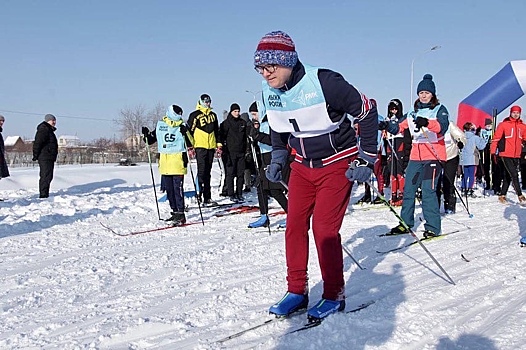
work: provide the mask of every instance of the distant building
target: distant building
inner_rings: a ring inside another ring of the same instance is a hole
[[[81,145],[80,139],[76,136],[72,136],[64,135],[58,137],[58,146],[61,147],[77,147]]]
[[[26,147],[25,148],[25,143],[21,137],[19,136],[7,136],[9,137],[5,138],[4,143],[6,151],[24,151]]]
[[[128,150],[138,150],[142,145],[141,146],[142,139],[142,135],[140,134],[136,134],[131,136],[130,136],[125,139],[124,142]]]

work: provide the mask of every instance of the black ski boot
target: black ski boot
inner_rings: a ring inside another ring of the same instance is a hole
[[[360,204],[371,203],[371,196],[370,194],[366,194],[356,202],[356,204]]]
[[[172,214],[174,214],[174,217],[172,221],[174,226],[178,226],[182,225],[186,223],[186,218],[184,212],[176,212]]]
[[[399,225],[391,229],[391,231],[386,235],[394,235],[407,234],[410,232],[401,224],[399,224]]]
[[[423,233],[423,235],[425,239],[430,238],[437,237],[441,234],[438,234],[430,230],[428,230],[426,229]]]

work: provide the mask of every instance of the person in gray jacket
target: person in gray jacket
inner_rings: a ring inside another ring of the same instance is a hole
[[[467,196],[476,197],[473,188],[475,180],[475,174],[479,159],[479,151],[484,149],[486,147],[487,141],[475,134],[476,128],[474,124],[470,122],[466,122],[463,127],[465,133],[466,143],[461,153],[461,164],[463,172],[462,191]]]

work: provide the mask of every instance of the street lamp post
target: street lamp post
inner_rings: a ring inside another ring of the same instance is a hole
[[[250,90],[248,90],[244,91],[253,95],[253,101],[254,101],[258,100],[256,99],[256,95],[261,92],[263,91],[261,90],[254,92]]]
[[[411,105],[413,97],[412,98],[414,91],[413,93],[414,73],[414,63],[416,59],[424,55],[429,52],[437,50],[441,48],[441,46],[437,45],[436,45],[428,49],[415,57],[411,62],[411,82],[410,97],[410,101],[409,99],[410,105]]]

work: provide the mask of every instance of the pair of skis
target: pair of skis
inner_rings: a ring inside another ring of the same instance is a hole
[[[459,229],[456,230],[444,233],[438,236],[423,238],[418,239],[420,240],[415,240],[411,242],[402,245],[385,251],[376,250],[377,253],[382,254],[386,254],[388,253],[398,251],[407,248],[420,242],[425,242],[439,239],[452,234],[457,233],[463,231]],[[394,236],[407,235],[405,234],[387,234],[378,235],[381,237],[384,236]]]
[[[119,232],[101,222],[99,223],[106,229],[116,235],[122,237],[132,236],[147,233],[166,230],[180,227],[184,227],[197,224],[201,224],[201,222],[188,222],[184,224],[176,225],[168,225],[166,226],[149,229],[136,231],[126,232]]]
[[[273,323],[279,322],[285,320],[289,320],[305,314],[308,310],[302,310],[285,317],[277,317],[271,318],[253,326],[245,329],[216,341],[216,343],[223,343],[230,340],[237,338],[245,334]],[[323,319],[320,320],[309,322],[301,326],[295,328],[281,335],[282,336],[287,336],[285,335],[296,333],[319,326],[322,323]],[[350,313],[354,313],[364,309],[376,302],[372,300],[361,304],[349,310],[345,311],[346,314]]]

